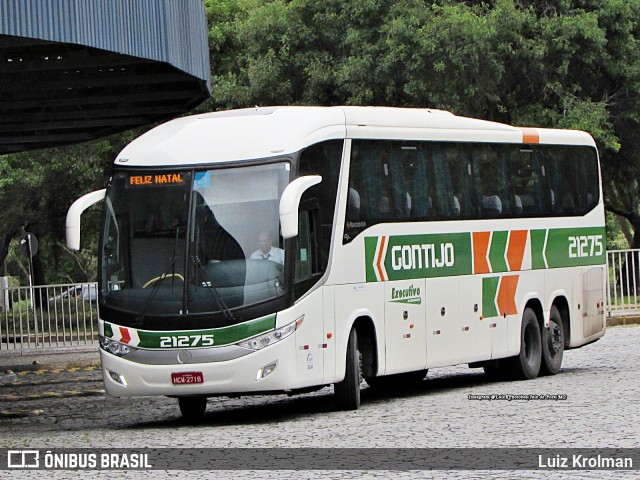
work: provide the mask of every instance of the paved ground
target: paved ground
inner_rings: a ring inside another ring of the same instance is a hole
[[[22,384],[0,386],[0,411],[22,410],[24,416],[0,418],[0,448],[128,447],[315,447],[406,448],[461,447],[640,448],[640,409],[636,406],[640,393],[640,325],[609,328],[604,339],[581,349],[566,352],[561,374],[523,382],[489,382],[481,372],[461,366],[432,370],[420,386],[404,392],[384,393],[363,391],[363,408],[354,412],[335,412],[330,389],[292,398],[284,396],[210,399],[206,416],[201,425],[187,426],[181,421],[176,400],[160,397],[115,399],[102,396],[99,370],[84,366],[74,369],[16,372]],[[215,472],[215,478],[486,478],[487,472],[244,472]],[[492,478],[637,478],[637,472],[492,472]],[[558,395],[565,400],[470,400],[469,395]],[[170,476],[212,478],[205,472],[139,472],[132,478],[159,478]],[[61,472],[47,472],[50,478],[68,478]],[[90,475],[111,477],[114,473],[98,472]],[[19,478],[37,478],[24,471]]]

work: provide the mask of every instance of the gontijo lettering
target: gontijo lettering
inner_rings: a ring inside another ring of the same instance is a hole
[[[472,274],[472,258],[471,233],[462,233],[398,235],[365,238],[365,255],[367,266],[367,281],[407,280],[415,278],[427,278],[458,275]]]
[[[394,246],[391,251],[392,255],[392,266],[393,270],[409,270],[427,268],[437,268],[450,267],[454,266],[455,260],[455,250],[452,243],[441,243],[438,250],[434,244]]]

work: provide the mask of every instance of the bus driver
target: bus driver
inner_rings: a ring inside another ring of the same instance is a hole
[[[258,244],[260,248],[251,254],[250,259],[265,259],[273,261],[282,265],[284,264],[284,250],[273,246],[273,242],[270,234],[265,231],[261,231],[258,237]]]

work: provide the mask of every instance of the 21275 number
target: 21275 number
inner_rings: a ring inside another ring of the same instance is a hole
[[[160,348],[177,348],[200,347],[208,347],[214,345],[214,334],[204,334],[202,335],[187,335],[165,336],[160,337]]]
[[[604,253],[603,239],[603,235],[591,235],[587,236],[569,236],[569,258],[578,258],[600,256]]]

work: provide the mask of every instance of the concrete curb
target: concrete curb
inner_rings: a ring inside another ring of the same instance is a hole
[[[619,317],[609,317],[607,320],[607,327],[621,326],[628,325],[640,325],[640,316],[621,316]]]
[[[24,355],[16,355],[4,356],[0,355],[0,385],[9,385],[15,381],[15,376],[14,372],[49,370],[59,368],[84,367],[98,366],[100,362],[99,350],[95,349],[79,352],[68,351],[57,353],[30,352]]]

